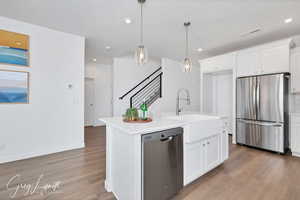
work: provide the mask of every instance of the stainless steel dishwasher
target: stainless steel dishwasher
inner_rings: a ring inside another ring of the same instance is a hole
[[[162,131],[144,135],[142,137],[142,194],[143,200],[165,200],[169,199],[178,193],[183,186],[183,128],[175,128],[171,129]]]

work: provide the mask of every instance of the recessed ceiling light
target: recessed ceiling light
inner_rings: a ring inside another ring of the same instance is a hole
[[[284,22],[287,24],[287,23],[291,23],[293,20],[293,18],[287,18],[287,20],[286,18]]]
[[[106,46],[106,48],[105,46],[106,50],[110,50],[111,48],[111,46]]]
[[[198,48],[197,50],[198,52],[202,52],[204,50],[202,48]]]
[[[96,62],[98,60],[95,58],[93,58],[93,61]]]
[[[124,21],[126,24],[131,24],[132,22],[133,21],[129,18],[125,18]]]

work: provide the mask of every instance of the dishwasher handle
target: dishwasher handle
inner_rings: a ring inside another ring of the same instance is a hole
[[[161,139],[160,140],[161,142],[165,142],[166,143],[171,141],[175,138],[173,136],[169,136],[169,137]]]

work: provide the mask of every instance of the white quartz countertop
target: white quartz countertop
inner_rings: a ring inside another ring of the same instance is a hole
[[[223,117],[197,113],[187,113],[177,116],[173,113],[163,113],[162,115],[156,116],[153,117],[153,121],[148,123],[129,123],[123,122],[123,121],[122,117],[101,118],[100,121],[104,122],[107,126],[111,126],[112,127],[117,128],[129,134],[144,134],[174,128],[178,127],[182,127],[190,123],[207,120],[214,120],[223,119],[221,118]]]
[[[187,123],[179,120],[173,120],[160,117],[153,118],[153,121],[148,123],[129,123],[123,122],[123,121],[122,117],[114,117],[110,118],[101,118],[100,120],[104,122],[107,125],[120,129],[125,132],[129,134],[143,134],[164,130],[178,127],[182,127]]]

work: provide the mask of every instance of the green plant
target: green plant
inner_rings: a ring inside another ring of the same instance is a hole
[[[126,111],[125,115],[125,119],[131,121],[139,120],[138,119],[138,110],[135,108],[128,108]]]

